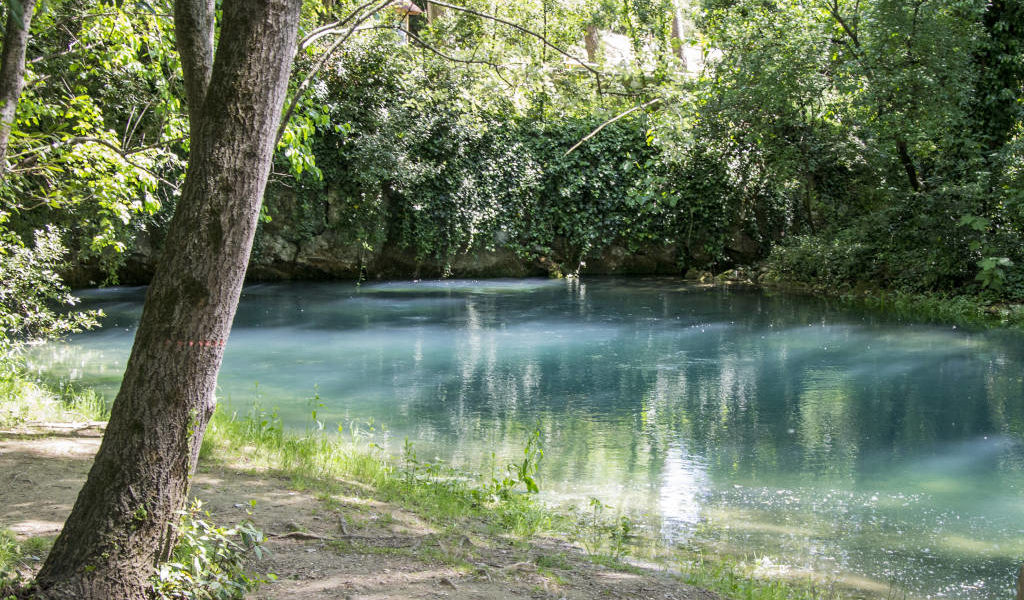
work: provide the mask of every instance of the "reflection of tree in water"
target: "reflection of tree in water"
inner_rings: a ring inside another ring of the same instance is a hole
[[[448,361],[412,361],[411,369],[446,369],[434,388],[403,395],[410,423],[427,437],[446,436],[465,457],[484,440],[501,454],[514,455],[526,432],[540,422],[548,447],[544,473],[552,479],[578,481],[625,475],[653,482],[660,478],[669,447],[682,442],[705,461],[711,473],[751,482],[787,476],[854,485],[860,469],[879,460],[899,460],[914,448],[1008,429],[1007,404],[1020,397],[1021,381],[998,364],[1004,360],[983,339],[954,337],[931,329],[888,334],[869,326],[822,325],[820,308],[778,307],[779,300],[746,294],[673,294],[662,291],[618,293],[599,286],[578,284],[569,292],[572,299],[545,310],[528,301],[510,310],[499,296],[467,297],[459,315]],[[964,401],[944,402],[936,394],[945,389],[959,389]],[[706,314],[721,318],[699,322],[696,316]]]

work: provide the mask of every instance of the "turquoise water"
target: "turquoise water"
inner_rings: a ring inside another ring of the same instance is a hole
[[[593,496],[618,509],[648,517],[669,541],[749,557],[770,574],[815,572],[891,598],[1011,598],[1015,567],[1024,560],[1024,336],[1003,332],[970,332],[947,326],[912,324],[831,307],[825,302],[739,289],[709,289],[665,279],[595,281],[524,280],[417,282],[370,284],[280,284],[247,286],[235,321],[219,382],[221,400],[244,412],[253,402],[277,410],[288,425],[308,428],[313,408],[328,426],[372,423],[394,449],[408,436],[420,455],[479,469],[517,457],[534,427],[542,429],[545,452],[541,485],[550,500],[579,502]],[[42,372],[91,384],[114,396],[143,300],[140,287],[84,291],[85,305],[106,310],[105,328],[38,351],[32,361]]]

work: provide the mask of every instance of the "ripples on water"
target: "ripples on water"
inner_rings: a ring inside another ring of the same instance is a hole
[[[692,546],[756,557],[794,572],[816,570],[886,595],[979,599],[1009,598],[1016,565],[1024,559],[1024,339],[1005,332],[965,332],[946,326],[910,325],[832,308],[827,303],[741,290],[697,288],[669,280],[595,280],[585,282],[538,280],[399,282],[355,286],[343,284],[254,285],[245,289],[220,376],[220,396],[238,410],[255,402],[274,408],[294,427],[306,426],[314,394],[327,421],[384,423],[396,443],[408,436],[422,454],[481,469],[495,452],[499,465],[519,455],[529,431],[539,424],[544,436],[543,488],[551,499],[577,501],[590,497],[655,518],[666,538]],[[107,311],[105,329],[40,349],[33,362],[52,375],[84,381],[114,396],[143,299],[140,287],[84,292],[86,304]]]

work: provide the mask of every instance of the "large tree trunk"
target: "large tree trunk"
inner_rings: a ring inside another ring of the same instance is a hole
[[[273,152],[274,142],[294,55],[301,0],[224,0],[221,35],[211,70],[205,68],[213,48],[203,28],[213,26],[210,0],[177,0],[176,12],[187,90],[192,119],[189,169],[160,261],[148,291],[138,332],[102,446],[71,514],[36,580],[42,595],[47,598],[106,599],[144,599],[156,562],[167,556],[177,538],[173,527],[185,502],[205,428],[215,406],[214,389],[224,347],[239,298]]]
[[[17,105],[23,88],[27,43],[36,0],[20,0],[21,20],[13,9],[9,8],[3,41],[2,58],[0,58],[0,177],[6,170],[6,160],[9,138],[15,117]]]

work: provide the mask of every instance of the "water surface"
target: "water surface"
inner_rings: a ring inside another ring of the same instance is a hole
[[[283,284],[247,286],[236,318],[219,381],[220,397],[242,412],[253,403],[276,409],[289,426],[308,427],[312,409],[329,426],[373,423],[378,432],[385,428],[395,448],[408,436],[421,455],[475,468],[516,459],[534,427],[542,429],[545,452],[541,484],[550,499],[571,501],[597,497],[611,506],[646,515],[674,543],[756,558],[770,572],[814,571],[851,582],[886,597],[990,599],[1011,597],[1015,570],[1024,557],[1024,337],[1006,332],[968,332],[948,326],[909,324],[829,306],[826,302],[736,289],[706,289],[669,280],[596,280],[459,281],[368,284]],[[140,287],[84,291],[85,304],[106,310],[105,328],[41,350],[33,359],[41,371],[90,384],[114,397],[143,300]]]

